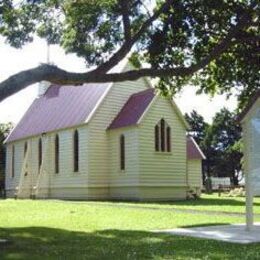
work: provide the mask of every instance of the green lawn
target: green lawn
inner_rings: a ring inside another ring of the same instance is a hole
[[[140,207],[157,208],[172,209],[170,208],[177,209],[185,209],[205,211],[229,212],[234,213],[245,213],[245,198],[241,197],[229,197],[223,193],[219,198],[217,194],[207,195],[203,194],[201,199],[196,200],[167,202],[159,203],[148,203],[124,202],[119,204],[124,206],[128,205]],[[254,199],[254,213],[260,214],[260,197]],[[116,202],[108,202],[107,205],[112,204]],[[118,202],[115,203],[118,204]]]
[[[131,208],[121,207],[114,203],[108,207],[106,202],[82,202],[11,200],[0,200],[0,237],[9,239],[10,243],[4,246],[0,244],[0,259],[128,259],[254,259],[260,259],[260,244],[242,245],[231,244],[210,240],[173,236],[151,232],[152,230],[179,227],[203,225],[210,225],[236,223],[242,223],[244,219],[238,216],[205,215],[201,214],[179,213],[171,211],[137,208]]]

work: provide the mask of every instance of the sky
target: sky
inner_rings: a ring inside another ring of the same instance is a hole
[[[41,63],[45,63],[47,59],[47,48],[46,44],[43,40],[37,39],[32,43],[27,45],[21,49],[15,49],[7,45],[1,37],[0,40],[0,82],[13,74],[23,70],[35,67]],[[196,89],[192,86],[186,86],[175,98],[175,100],[180,109],[184,113],[195,110],[204,117],[206,121],[210,123],[216,112],[220,111],[221,108],[226,107],[231,110],[235,109],[237,105],[236,98],[233,97],[228,100],[223,96],[218,95],[213,98],[211,98],[206,94],[196,95]],[[37,96],[38,86],[35,84],[6,99],[0,103],[0,123],[12,122],[17,124],[30,105]],[[75,55],[66,55],[64,51],[58,46],[50,46],[50,61],[62,68],[71,71],[83,72],[85,69],[84,61]]]

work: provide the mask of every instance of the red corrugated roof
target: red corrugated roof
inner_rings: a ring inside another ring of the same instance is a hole
[[[38,135],[44,133],[77,125],[84,123],[106,91],[109,88],[110,84],[102,84],[86,84],[82,86],[62,86],[52,85],[43,96],[36,99],[32,104],[21,120],[8,137],[6,143],[27,137]]]
[[[130,126],[132,125],[136,125],[138,121],[141,117],[146,109],[149,105],[153,99],[155,95],[154,93],[154,89],[151,88],[134,94],[130,97],[123,107],[119,113],[112,122],[108,128],[109,129],[113,129]]]
[[[205,155],[203,153],[195,141],[192,137],[187,137],[187,158],[190,159],[206,159]]]

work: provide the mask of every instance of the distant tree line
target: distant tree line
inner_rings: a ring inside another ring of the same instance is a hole
[[[13,126],[13,124],[12,123],[2,124],[0,122],[0,197],[2,192],[4,189],[5,178],[4,180],[5,172],[5,151],[6,153],[4,142],[5,139],[9,133]]]
[[[230,177],[232,185],[238,185],[241,178],[241,171],[242,167],[241,162],[243,154],[242,153],[241,128],[236,121],[236,113],[232,112],[225,108],[222,108],[220,112],[216,113],[211,124],[208,124],[200,114],[193,110],[190,114],[185,115],[186,119],[190,125],[191,129],[189,134],[195,139],[206,156],[206,160],[203,161],[203,181],[205,184],[205,179],[210,176],[219,177]]]

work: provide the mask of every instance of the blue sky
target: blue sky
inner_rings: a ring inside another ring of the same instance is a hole
[[[38,38],[32,43],[19,50],[12,48],[5,44],[3,39],[0,37],[0,81],[17,72],[34,67],[46,61],[47,57],[47,50],[46,43]],[[224,106],[232,110],[236,108],[236,99],[232,98],[227,101],[224,96],[216,96],[212,98],[204,94],[199,96],[195,94],[196,90],[191,86],[186,86],[182,92],[175,97],[175,100],[183,113],[192,111],[194,109],[196,110],[205,117],[206,121],[210,122],[215,113],[220,110]],[[33,101],[37,94],[37,85],[32,85],[12,96],[0,103],[0,123],[9,122],[17,123]],[[50,51],[50,60],[58,66],[71,71],[85,71],[84,61],[76,57],[76,55],[65,55],[64,51],[57,46],[51,46]]]

